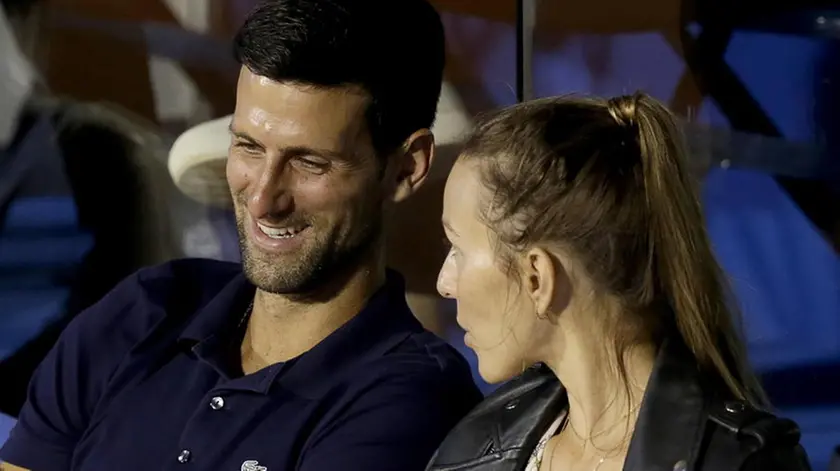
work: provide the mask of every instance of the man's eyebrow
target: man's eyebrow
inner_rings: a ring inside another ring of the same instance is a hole
[[[307,156],[305,155],[318,156],[325,158],[337,160],[349,160],[351,159],[337,151],[327,149],[302,146],[294,146],[290,147],[283,148],[284,153],[290,155]]]
[[[348,159],[339,152],[327,149],[309,147],[307,146],[291,146],[289,147],[282,148],[282,152],[287,155],[300,156],[310,155],[313,156],[320,156],[325,158],[346,160]],[[237,138],[252,144],[263,146],[259,141],[242,131],[237,130],[232,122],[228,127],[230,133]]]
[[[234,126],[232,122],[228,127],[229,132],[234,136],[238,138],[252,143],[258,144],[258,141],[246,133],[238,130]]]

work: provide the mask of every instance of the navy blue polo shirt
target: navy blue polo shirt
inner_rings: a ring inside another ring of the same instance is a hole
[[[464,359],[446,343],[422,328],[405,303],[403,281],[391,271],[386,283],[359,314],[306,353],[293,360],[242,376],[238,355],[240,322],[255,291],[236,264],[206,260],[181,260],[138,272],[73,321],[35,373],[20,419],[0,453],[0,460],[37,471],[98,470],[240,470],[244,471],[421,470],[451,427],[481,399]]]

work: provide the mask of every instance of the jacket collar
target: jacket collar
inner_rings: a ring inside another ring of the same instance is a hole
[[[683,469],[694,469],[707,421],[707,402],[694,361],[686,348],[676,342],[666,342],[659,352],[645,393],[624,466],[624,471],[669,471]]]
[[[704,392],[695,363],[687,349],[678,342],[666,341],[659,351],[646,389],[625,462],[623,471],[670,471],[684,469],[693,469],[702,443],[708,416],[708,398]],[[528,401],[528,412],[541,408],[541,413],[529,413],[523,409],[519,413],[530,417],[531,426],[536,428],[539,433],[516,434],[521,442],[517,444],[527,451],[531,449],[553,419],[564,409],[568,407],[565,388],[555,380],[545,378],[550,375],[553,379],[553,373],[544,366],[522,376],[542,376],[541,387],[546,393],[540,401]]]

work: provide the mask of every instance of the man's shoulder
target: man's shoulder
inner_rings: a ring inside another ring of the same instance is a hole
[[[433,436],[434,449],[452,427],[484,398],[474,382],[469,365],[456,350],[431,333],[423,332],[413,334],[397,347],[381,355],[371,358],[359,365],[331,388],[331,392],[339,395],[331,398],[332,408],[338,415],[326,421],[349,424],[348,418],[355,418],[352,426],[363,429],[371,424],[371,420],[380,421],[379,426],[394,429],[414,428],[418,430],[415,438],[429,439]]]
[[[191,258],[172,260],[161,264],[144,268],[131,275],[126,281],[135,285],[144,293],[169,292],[175,290],[182,291],[186,290],[185,294],[203,296],[216,294],[219,290],[242,272],[241,265],[237,263],[208,259]]]
[[[200,258],[183,258],[141,269],[128,278],[126,282],[134,286],[138,294],[144,295],[157,302],[164,302],[163,297],[177,291],[180,297],[186,296],[198,300],[205,300],[214,296],[225,286],[242,272],[242,266],[237,263]]]
[[[106,333],[120,332],[122,338],[130,342],[139,340],[165,317],[187,317],[206,304],[226,285],[232,281],[241,271],[240,265],[234,263],[200,259],[179,259],[139,270],[123,280],[99,301],[78,316],[67,330],[85,337],[98,337]]]
[[[177,293],[180,304],[188,300],[190,304],[199,304],[210,299],[241,272],[241,266],[235,263],[206,259],[185,258],[170,261],[141,269],[129,276],[110,292],[102,301],[120,304],[150,304],[166,307],[173,302],[173,294]]]
[[[394,368],[400,368],[405,370],[438,374],[452,372],[461,373],[470,371],[469,365],[459,351],[435,334],[418,326],[417,328],[406,332],[406,337],[401,341],[380,355],[369,359],[370,367],[376,371],[388,371]]]
[[[474,382],[470,366],[461,354],[453,347],[433,333],[426,331],[419,331],[413,333],[403,342],[391,350],[376,358],[370,359],[363,368],[364,374],[358,377],[359,382],[367,382],[372,385],[385,384],[421,391],[444,393],[460,396],[465,402],[469,402],[471,407],[481,400],[482,396]]]

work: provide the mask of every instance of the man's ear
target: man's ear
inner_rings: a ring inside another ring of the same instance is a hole
[[[424,182],[433,162],[435,145],[433,133],[428,129],[421,129],[411,135],[393,158],[393,162],[395,177],[395,185],[392,198],[394,202],[400,202],[417,192]]]

